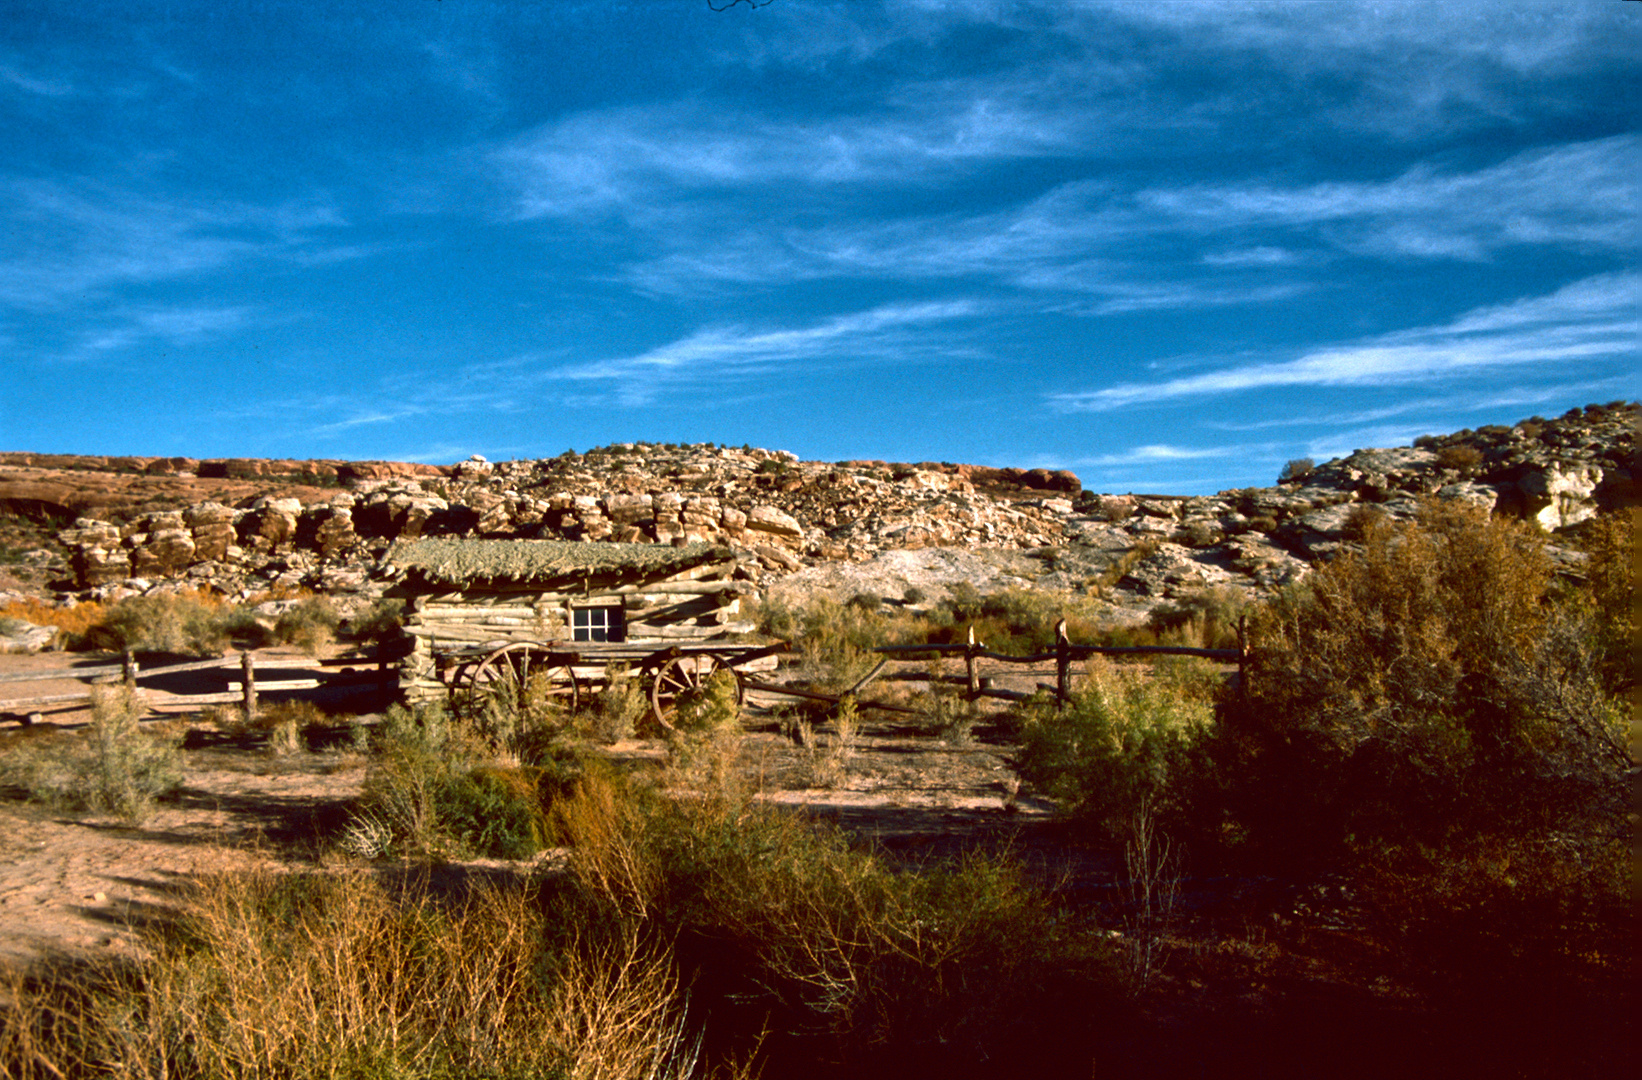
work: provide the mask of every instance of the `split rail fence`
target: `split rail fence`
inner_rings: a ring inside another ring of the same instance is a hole
[[[1071,698],[1071,663],[1097,655],[1121,656],[1180,655],[1237,663],[1239,691],[1246,693],[1248,648],[1245,621],[1239,620],[1237,649],[1214,649],[1180,646],[1104,646],[1075,644],[1069,640],[1063,623],[1056,627],[1056,641],[1052,650],[1028,655],[1014,655],[991,651],[976,640],[971,627],[969,643],[915,644],[876,647],[873,651],[885,657],[862,679],[842,694],[834,695],[745,680],[744,687],[837,704],[845,697],[854,697],[886,669],[891,657],[913,655],[963,656],[966,663],[967,697],[972,700],[985,697],[1014,701],[1028,700],[1032,693],[993,687],[979,669],[982,660],[1014,665],[1031,665],[1054,661],[1056,665],[1056,683],[1052,686],[1040,684],[1038,689],[1054,691],[1058,706],[1063,708]],[[920,710],[886,702],[857,700],[856,707],[916,715]]]
[[[123,683],[138,694],[141,701],[150,708],[240,703],[249,719],[257,715],[259,693],[311,690],[347,685],[391,686],[394,672],[386,660],[374,661],[369,658],[341,658],[324,661],[292,657],[256,657],[251,652],[144,669],[128,651],[119,663],[66,670],[0,674],[0,684],[46,681],[81,681],[89,684],[85,690],[23,698],[0,699],[0,713],[27,715],[30,709],[91,703],[93,693],[89,686]],[[139,680],[215,669],[233,669],[223,692],[185,694],[138,686]],[[313,670],[336,665],[363,665],[377,663],[376,670],[358,670],[351,666],[319,678],[265,680],[258,683],[258,672],[286,670]]]

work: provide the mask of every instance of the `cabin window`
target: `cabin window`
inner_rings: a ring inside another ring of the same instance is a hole
[[[572,609],[572,624],[573,640],[589,642],[622,642],[625,637],[625,627],[622,607],[587,607]]]

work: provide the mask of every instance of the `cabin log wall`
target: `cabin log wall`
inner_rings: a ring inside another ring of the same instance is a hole
[[[683,641],[698,641],[755,630],[754,624],[739,619],[742,596],[754,592],[750,583],[730,579],[737,565],[733,561],[699,566],[638,582],[605,572],[571,583],[560,581],[539,589],[520,589],[516,585],[490,590],[475,586],[425,593],[410,599],[404,627],[413,644],[400,669],[400,691],[411,702],[442,695],[447,689],[439,674],[435,653],[446,648],[521,641],[571,641],[571,613],[576,607],[622,607],[628,642],[655,641],[658,649]]]

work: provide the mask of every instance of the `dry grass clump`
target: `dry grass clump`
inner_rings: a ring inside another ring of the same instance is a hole
[[[1222,587],[1201,590],[1156,606],[1148,613],[1147,626],[1152,632],[1157,644],[1217,649],[1237,649],[1239,621],[1250,606],[1246,597],[1240,590]]]
[[[183,923],[151,937],[152,955],[126,971],[59,985],[13,984],[16,1006],[0,1040],[0,1069],[15,1076],[256,1077],[453,1077],[680,1078],[696,1074],[695,1041],[687,1037],[684,998],[665,948],[612,934],[560,944],[552,912],[542,909],[529,889],[478,888],[459,900],[444,900],[419,887],[393,891],[368,875],[223,877],[204,881]]]

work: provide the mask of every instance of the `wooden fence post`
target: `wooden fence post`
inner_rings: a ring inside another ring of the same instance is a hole
[[[983,646],[977,644],[973,624],[968,630],[968,641],[965,654],[966,659],[968,694],[971,700],[977,698],[980,690],[977,667],[977,654]]]
[[[135,690],[137,686],[137,678],[139,667],[131,649],[125,649],[122,656],[122,664],[124,684],[130,690]]]
[[[1070,695],[1070,646],[1066,621],[1063,617],[1056,623],[1057,708],[1063,710],[1068,702]]]
[[[1239,616],[1237,631],[1238,661],[1238,689],[1239,697],[1243,704],[1247,704],[1249,689],[1248,643],[1247,634],[1247,614]]]
[[[243,705],[246,723],[251,723],[255,721],[257,714],[257,699],[254,678],[254,658],[250,651],[242,652],[241,663],[243,682]]]

